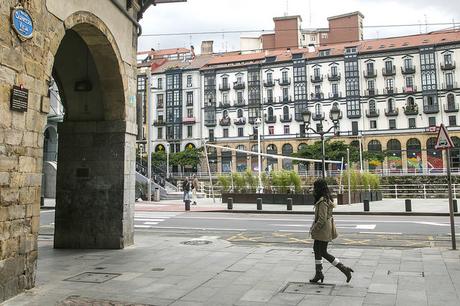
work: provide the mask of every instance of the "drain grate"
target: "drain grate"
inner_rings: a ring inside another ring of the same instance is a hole
[[[122,274],[116,273],[110,273],[90,272],[86,272],[82,273],[64,280],[65,281],[77,282],[92,283],[103,283],[107,281],[117,277],[121,275]]]
[[[330,295],[335,286],[334,284],[315,284],[300,282],[289,282],[284,288],[281,292],[288,293],[298,294],[313,295]]]
[[[388,275],[404,276],[409,277],[425,277],[424,272],[420,272],[404,271],[392,271],[388,270]]]
[[[192,239],[192,240],[182,242],[182,244],[187,245],[195,245],[193,246],[201,245],[205,245],[213,243],[211,241],[205,240]]]
[[[299,254],[303,251],[302,250],[288,249],[271,249],[265,252],[268,254],[275,255],[294,255]]]

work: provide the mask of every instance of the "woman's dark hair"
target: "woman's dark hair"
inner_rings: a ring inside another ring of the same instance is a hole
[[[321,197],[323,197],[331,201],[333,200],[329,189],[327,183],[325,179],[317,179],[314,183],[313,192],[315,204]]]

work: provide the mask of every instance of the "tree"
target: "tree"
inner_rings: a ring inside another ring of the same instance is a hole
[[[180,152],[174,153],[171,154],[170,159],[170,164],[174,166],[179,166],[183,167],[188,166],[193,167],[193,168],[200,164],[203,150],[201,149],[203,148],[186,148],[185,150]]]
[[[339,161],[343,158],[345,163],[347,159],[347,148],[351,149],[350,150],[350,162],[359,162],[359,148],[346,144],[342,141],[337,141],[325,140],[325,159]],[[300,150],[296,153],[292,153],[294,157],[304,158],[311,159],[322,159],[322,148],[321,141],[317,141],[312,144],[307,145]],[[302,164],[306,164],[309,162],[299,161],[295,161],[295,163]]]

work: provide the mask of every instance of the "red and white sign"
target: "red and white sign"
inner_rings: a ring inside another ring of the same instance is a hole
[[[448,134],[447,130],[444,125],[445,124],[441,124],[439,130],[435,146],[435,149],[448,149],[454,147],[454,145],[451,139]]]

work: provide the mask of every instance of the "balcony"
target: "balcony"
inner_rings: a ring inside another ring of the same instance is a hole
[[[457,88],[458,88],[457,82],[452,82],[454,83],[442,83],[442,89],[445,90],[451,90]]]
[[[193,101],[187,101],[186,104],[187,107],[193,107]]]
[[[272,97],[268,98],[265,98],[264,100],[264,104],[271,105],[269,104],[273,104],[275,103],[275,99]]]
[[[392,108],[388,110],[386,108],[385,110],[385,114],[387,117],[398,116],[399,112],[399,110],[396,106],[396,108]]]
[[[272,80],[266,80],[264,83],[264,87],[273,87],[275,84],[276,83]]]
[[[166,122],[163,120],[155,120],[153,124],[155,126],[165,126]]]
[[[318,83],[323,82],[323,76],[321,75],[314,75],[316,76],[311,76],[311,82],[314,83]]]
[[[227,108],[231,107],[230,102],[226,101],[228,102],[221,102],[219,105],[219,107],[224,109]]]
[[[222,126],[230,126],[231,124],[231,119],[228,117],[220,119],[219,124]]]
[[[292,97],[290,96],[281,96],[283,97],[279,97],[279,102],[281,103],[285,103],[292,102]]]
[[[366,117],[369,118],[375,118],[379,117],[380,113],[381,112],[377,109],[373,109],[375,110],[367,110],[366,113]]]
[[[234,82],[233,85],[233,89],[236,90],[241,90],[245,89],[245,82]]]
[[[325,113],[323,112],[321,113],[313,113],[312,115],[312,119],[316,121],[319,121],[324,120],[325,116]]]
[[[397,89],[395,88],[385,88],[384,90],[384,94],[386,95],[390,95],[397,94]]]
[[[204,125],[208,127],[215,127],[217,124],[215,119],[206,119]]]
[[[192,124],[196,123],[196,118],[194,117],[187,117],[183,119],[182,123],[185,124]]]
[[[402,87],[402,92],[405,93],[413,93],[417,92],[417,87],[415,86],[405,86],[407,87]]]
[[[336,92],[338,93],[329,93],[329,98],[333,99],[337,99],[342,97],[342,93],[340,92]]]
[[[447,63],[442,63],[441,65],[441,69],[444,70],[452,70],[456,68],[456,64],[454,60],[453,62]]]
[[[265,121],[265,123],[269,124],[274,123],[278,122],[277,121],[276,119],[278,119],[274,116],[266,116]]]
[[[365,90],[365,96],[373,97],[374,96],[378,95],[378,90],[376,89],[369,89]]]
[[[414,105],[405,105],[407,106],[403,107],[404,113],[406,115],[418,115],[419,112],[418,107],[415,103]]]
[[[228,83],[222,83],[224,84],[219,84],[219,90],[222,91],[229,91],[230,89],[230,87]]]
[[[287,123],[292,121],[292,117],[291,115],[287,116],[280,115],[279,118],[280,118],[280,122],[283,123]]]
[[[365,70],[364,73],[364,78],[376,78],[377,76],[377,74],[376,69],[372,69],[374,70]]]
[[[337,74],[328,74],[328,80],[331,81],[339,81],[341,78],[341,74],[339,73]]]
[[[409,67],[403,66],[405,67],[401,67],[401,71],[403,75],[411,74],[415,74],[416,70],[415,66],[407,66]]]
[[[439,106],[438,104],[435,104],[431,105],[424,105],[423,108],[423,112],[426,114],[431,114],[438,113],[439,111]]]
[[[382,68],[382,75],[385,76],[394,76],[396,74],[396,70],[395,65],[394,65],[390,67],[386,67]]]
[[[311,93],[310,98],[311,100],[315,100],[316,101],[324,99],[324,94],[321,92],[317,93]]]
[[[289,86],[291,83],[291,78],[283,78],[279,80],[277,81],[279,81],[279,85],[282,86]]]
[[[238,100],[234,101],[234,106],[239,107],[245,106],[246,105],[246,101],[244,99],[242,100]]]
[[[260,80],[251,80],[249,81],[248,82],[248,87],[260,87]]]
[[[458,103],[446,103],[448,104],[444,104],[444,111],[447,113],[458,112],[459,108],[459,107]]]
[[[158,102],[157,105],[157,109],[163,109],[164,107],[164,103],[162,102]]]
[[[246,119],[245,117],[241,117],[239,118],[235,118],[234,120],[234,124],[237,125],[245,125],[246,123]]]

